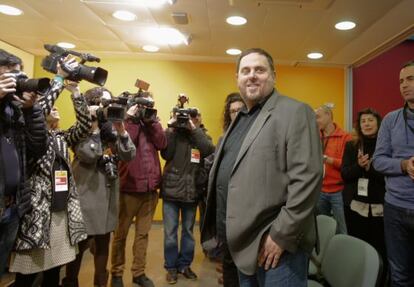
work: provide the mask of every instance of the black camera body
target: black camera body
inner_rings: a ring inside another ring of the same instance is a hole
[[[177,120],[174,126],[176,128],[188,128],[188,122],[190,119],[191,118],[196,118],[198,114],[198,109],[196,108],[176,108],[172,111],[175,113]]]
[[[151,120],[155,121],[157,116],[157,111],[158,110],[154,109],[155,102],[145,97],[145,92],[141,90],[140,90],[136,93],[131,93],[127,91],[123,92],[119,97],[120,98],[126,98],[127,100],[127,106],[128,108],[133,106],[136,105],[140,106],[140,108],[135,116],[135,119],[139,121],[141,119]]]
[[[132,99],[132,103],[140,106],[144,108],[139,110],[139,115],[137,115],[138,117],[142,119],[151,120],[155,121],[157,116],[157,111],[154,107],[154,101],[150,100],[147,99],[140,96],[138,96]]]
[[[16,90],[15,95],[19,96],[20,97],[22,96],[23,92],[28,92],[45,93],[50,87],[50,79],[48,78],[29,79],[27,75],[23,72],[15,70],[10,72],[15,75],[16,83]]]
[[[110,155],[104,154],[100,159],[98,163],[100,168],[104,171],[106,175],[109,180],[114,180],[118,178],[118,156],[114,155]]]
[[[126,111],[126,107],[128,103],[128,98],[119,96],[121,97],[119,97],[108,99],[101,99],[101,105],[103,106],[96,111],[97,119],[100,123],[107,122],[105,121],[116,122],[122,122],[125,118]]]
[[[44,48],[51,53],[43,59],[41,64],[44,69],[49,72],[57,74],[57,65],[59,62],[63,70],[69,74],[67,79],[78,82],[81,80],[85,80],[94,84],[102,86],[105,84],[108,75],[107,71],[99,67],[92,67],[84,65],[83,64],[88,61],[91,62],[100,62],[99,58],[94,56],[87,53],[81,53],[65,49],[60,47],[56,45],[51,45],[45,44]],[[64,65],[63,60],[67,55],[73,55],[81,58],[81,62],[76,68],[72,69]]]

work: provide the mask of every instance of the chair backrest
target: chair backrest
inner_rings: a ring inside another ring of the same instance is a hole
[[[326,281],[333,287],[375,287],[380,274],[382,270],[382,264],[378,252],[368,243],[357,238],[347,235],[337,234],[330,240],[324,256],[322,260],[322,273]]]
[[[336,220],[329,216],[323,215],[318,215],[316,218],[318,234],[317,235],[319,239],[319,253],[317,254],[315,250],[315,248],[312,253],[312,258],[318,262],[321,263],[322,259],[324,255],[329,242],[331,238],[335,235],[337,226],[337,224]]]

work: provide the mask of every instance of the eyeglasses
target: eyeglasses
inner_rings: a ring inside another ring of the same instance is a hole
[[[237,114],[240,110],[241,109],[230,109],[230,114]]]

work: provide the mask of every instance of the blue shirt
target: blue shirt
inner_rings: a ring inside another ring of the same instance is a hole
[[[404,109],[402,108],[391,112],[384,117],[378,135],[375,152],[373,158],[373,165],[375,169],[385,175],[386,187],[385,201],[396,206],[408,209],[414,209],[414,180],[402,171],[401,166],[401,161],[408,159],[414,155],[414,133],[410,128],[414,129],[414,113],[407,108],[406,111],[406,120],[404,117]]]

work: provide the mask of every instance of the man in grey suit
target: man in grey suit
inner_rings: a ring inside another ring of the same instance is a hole
[[[314,223],[314,210],[321,187],[322,175],[322,151],[317,127],[313,110],[305,104],[281,95],[274,89],[275,75],[272,57],[264,50],[256,48],[244,51],[239,58],[237,65],[237,81],[240,93],[246,105],[246,109],[242,110],[227,131],[219,148],[210,174],[206,214],[203,221],[202,232],[202,242],[206,248],[211,238],[216,237],[227,246],[239,272],[240,286],[307,286],[307,277],[308,255],[314,246],[316,235]]]

